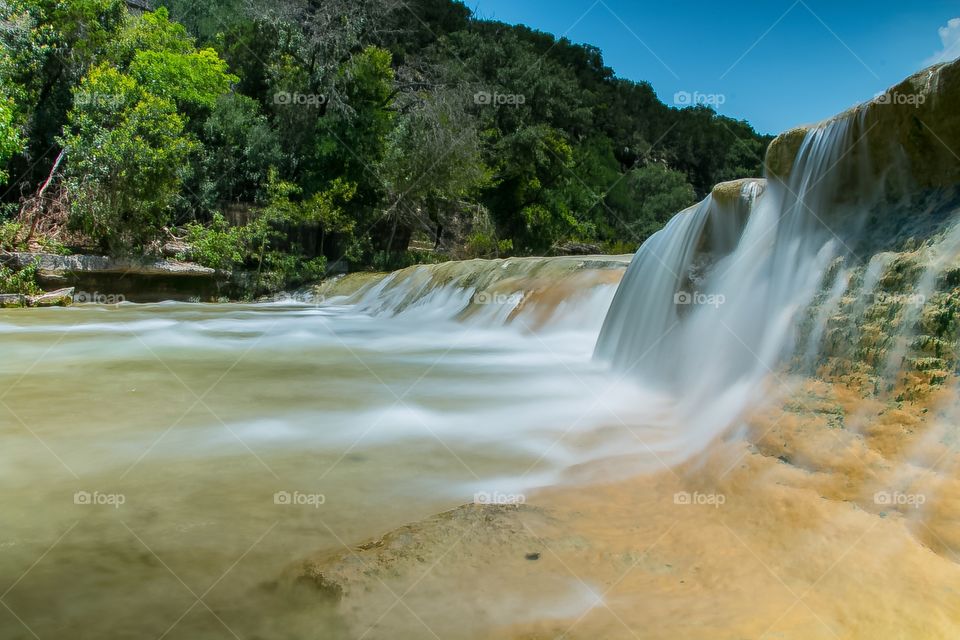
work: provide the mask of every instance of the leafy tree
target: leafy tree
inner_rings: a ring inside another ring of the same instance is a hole
[[[13,100],[8,97],[0,97],[0,185],[5,184],[9,177],[8,173],[3,168],[12,156],[21,150],[24,142],[18,125],[16,121]]]
[[[193,260],[204,266],[227,271],[245,261],[248,236],[245,227],[231,227],[221,213],[215,213],[210,224],[190,223],[186,226],[186,240],[190,246],[190,250],[177,255],[180,260]]]
[[[182,170],[196,144],[185,134],[185,119],[178,114],[174,101],[145,92],[134,79],[108,66],[95,68],[81,85],[77,95],[98,96],[97,100],[80,100],[70,115],[69,127],[62,140],[69,156],[67,188],[71,198],[73,224],[111,253],[121,253],[132,248],[142,248],[158,236],[169,221],[169,213],[181,187]]]
[[[212,209],[225,202],[261,202],[264,198],[270,170],[283,164],[283,153],[278,135],[253,99],[232,92],[221,96],[204,124],[201,139],[203,146],[201,169],[204,199]]]
[[[2,44],[2,61],[0,69],[5,90],[11,92],[6,97],[14,100],[19,117],[24,126],[25,142],[23,153],[12,158],[11,173],[21,178],[23,190],[28,190],[46,177],[57,154],[57,140],[73,102],[73,90],[81,79],[105,52],[127,19],[127,12],[123,0],[7,0],[0,4],[0,19],[6,27],[0,33]]]
[[[168,21],[165,9],[131,20],[112,47],[110,58],[93,68],[74,93],[74,106],[61,142],[68,152],[67,184],[74,225],[107,250],[115,254],[131,249],[141,250],[162,233],[181,194],[191,155],[197,148],[197,138],[187,130],[190,115],[212,107],[234,78],[226,72],[225,63],[211,50],[196,50],[183,28]],[[127,68],[114,66],[128,62]]]
[[[483,160],[483,142],[465,108],[466,96],[453,92],[437,92],[416,97],[413,105],[406,109],[388,138],[386,151],[380,170],[388,189],[388,207],[391,223],[409,225],[430,223],[428,229],[434,233],[436,244],[440,243],[444,225],[463,199],[476,196],[490,181],[491,175]]]
[[[678,212],[695,203],[696,196],[693,186],[688,183],[684,174],[660,164],[652,164],[632,170],[626,177],[625,182],[626,197],[633,203],[633,215],[627,215],[624,219],[628,239],[634,240],[638,244],[661,228]]]

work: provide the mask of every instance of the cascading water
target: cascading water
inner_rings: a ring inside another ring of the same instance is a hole
[[[647,240],[627,268],[628,258],[530,258],[417,266],[389,275],[357,274],[325,284],[296,302],[250,305],[133,304],[0,311],[0,483],[4,498],[0,574],[9,576],[0,611],[0,637],[143,637],[225,638],[226,623],[237,637],[423,638],[422,617],[445,638],[567,636],[568,622],[619,607],[659,637],[687,637],[696,624],[722,637],[879,637],[846,632],[859,624],[898,625],[897,637],[955,637],[954,608],[957,483],[942,470],[956,444],[957,408],[933,418],[937,426],[922,433],[927,406],[906,417],[900,404],[946,380],[955,399],[960,335],[960,163],[944,141],[960,149],[959,64],[926,72],[909,81],[931,98],[925,109],[910,113],[890,102],[867,105],[811,129],[782,136],[770,147],[768,179],[726,183]],[[751,456],[732,468],[725,455],[744,443],[709,450],[696,465],[680,465],[752,409],[794,362],[811,388],[829,387],[852,402],[796,411],[792,405],[759,427],[793,425],[770,435],[743,419]],[[873,493],[925,484],[928,510],[914,509],[922,545],[911,545],[894,505],[869,502]],[[794,588],[760,625],[754,594],[766,595],[767,586],[798,585],[804,603],[835,614],[800,627]],[[333,574],[303,572],[303,558],[342,549],[357,589],[341,589]],[[675,499],[696,482],[731,497],[725,510]],[[357,547],[354,543],[439,512],[427,529],[451,533],[439,547],[408,526]],[[503,501],[545,485],[555,492],[553,506],[535,493],[531,509],[500,508]],[[622,488],[557,486],[657,470]],[[395,627],[399,599],[419,598],[413,627]],[[619,637],[620,612],[611,624],[574,630],[578,637]],[[914,578],[889,591],[876,591],[891,566]],[[397,560],[414,567],[411,583],[393,588]],[[500,628],[537,619],[529,634],[511,635]],[[456,507],[472,500],[501,503],[494,509]],[[581,492],[563,517],[567,489]],[[487,570],[502,570],[503,581],[484,581]],[[726,616],[749,618],[749,625],[731,625]],[[368,567],[357,556],[382,552]],[[294,562],[296,579],[280,578]]]
[[[623,372],[671,395],[676,408],[672,419],[694,449],[702,446],[750,407],[766,379],[795,348],[799,316],[811,305],[835,259],[853,259],[853,246],[868,213],[880,197],[878,186],[869,176],[866,110],[860,109],[807,131],[787,178],[771,177],[767,182],[749,181],[719,189],[698,205],[680,214],[640,248],[616,295],[598,341],[595,356]],[[844,294],[845,285],[835,284],[830,299],[835,305]],[[811,337],[810,350],[816,351],[822,333]],[[735,198],[721,196],[732,187],[740,188]],[[825,325],[830,308],[826,308],[819,324]],[[858,186],[858,192],[847,192],[851,184]]]

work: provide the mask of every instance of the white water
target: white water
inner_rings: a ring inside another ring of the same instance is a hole
[[[738,419],[763,394],[769,394],[767,381],[795,346],[798,319],[821,289],[824,276],[835,258],[849,253],[845,241],[830,225],[856,230],[871,202],[870,185],[865,185],[864,195],[842,209],[837,206],[839,184],[849,172],[836,170],[855,146],[862,125],[857,115],[833,120],[809,132],[802,145],[788,181],[771,179],[762,191],[756,183],[745,183],[739,202],[723,204],[711,197],[675,219],[641,248],[625,277],[600,336],[596,351],[598,358],[672,397],[668,428],[684,435],[688,453],[697,452]],[[844,292],[842,283],[830,296],[835,303]],[[749,211],[745,226],[738,211],[745,208]],[[783,386],[777,375],[773,375],[774,387]],[[729,250],[730,236],[738,238]]]
[[[316,594],[278,587],[281,571],[320,549],[332,551],[474,498],[523,495],[528,489],[582,478],[572,469],[589,462],[619,463],[633,472],[666,468],[701,450],[773,389],[782,388],[781,365],[796,349],[811,366],[832,316],[849,290],[853,244],[875,199],[876,185],[864,177],[863,120],[856,114],[825,123],[806,136],[788,181],[745,182],[739,198],[711,197],[679,215],[641,247],[618,289],[616,266],[583,267],[590,259],[516,260],[418,267],[388,276],[353,295],[316,304],[206,305],[164,304],[0,312],[0,487],[4,496],[0,570],[10,588],[1,599],[0,637],[112,637],[228,637],[235,628],[241,637],[346,637],[335,611],[318,607]],[[590,585],[575,585],[566,599],[541,604],[527,594],[497,593],[498,601],[518,601],[517,620],[577,616]],[[949,236],[918,286],[926,294],[960,247],[957,233]],[[890,262],[888,253],[866,265],[862,289],[872,293]],[[319,506],[277,504],[276,492],[324,497]],[[76,504],[77,492],[123,498],[122,506]],[[798,346],[798,322],[820,295],[807,341]],[[199,593],[228,625],[201,610],[186,616]],[[906,335],[888,357],[898,366],[909,344]],[[843,191],[856,176],[857,193]],[[495,624],[511,623],[503,609]]]
[[[637,424],[637,397],[645,411],[658,397],[591,360],[593,347],[620,272],[603,270],[590,286],[580,287],[590,274],[563,269],[551,275],[559,292],[537,279],[489,280],[496,292],[539,291],[519,308],[510,295],[476,304],[477,289],[452,285],[405,298],[402,311],[373,306],[376,299],[411,289],[394,278],[375,292],[361,293],[356,303],[232,305],[167,304],[0,311],[0,493],[3,497],[0,560],[5,602],[17,616],[0,611],[1,638],[64,637],[78,638],[161,637],[208,587],[206,601],[239,637],[343,637],[335,610],[318,606],[315,591],[273,586],[285,569],[320,550],[335,550],[465,502],[519,495],[534,487],[566,481],[569,467],[589,460],[633,452],[658,465],[645,447],[658,447],[658,433],[644,433],[644,443],[622,424]],[[168,638],[233,637],[202,605],[175,624]],[[524,617],[558,615],[557,602],[524,600]],[[275,493],[325,497],[321,506],[276,504]],[[123,504],[76,504],[78,491],[88,494]],[[582,585],[571,583],[570,602],[581,602]],[[501,593],[496,597],[517,600],[522,594]],[[533,262],[520,271],[539,270]]]

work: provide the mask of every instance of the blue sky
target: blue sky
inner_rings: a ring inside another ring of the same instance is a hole
[[[932,0],[725,0],[465,0],[478,16],[522,24],[601,48],[606,62],[620,77],[648,81],[667,104],[691,99],[714,104],[722,114],[748,120],[762,133],[777,133],[793,126],[821,120],[869,98],[941,57],[952,59],[960,56],[960,1]]]

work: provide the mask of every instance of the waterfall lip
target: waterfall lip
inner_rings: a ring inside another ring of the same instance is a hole
[[[622,274],[630,264],[632,255],[618,256],[584,256],[526,257],[485,260],[454,261],[430,265],[419,265],[376,277],[355,288],[346,279],[316,288],[319,298],[344,289],[350,294],[335,301],[349,306],[357,312],[373,316],[387,316],[422,321],[446,320],[492,326],[512,324],[522,331],[537,331],[547,328],[570,327],[575,319],[581,328],[598,330]]]
[[[794,349],[801,313],[811,305],[832,263],[853,251],[834,228],[838,221],[854,232],[861,227],[874,193],[867,190],[854,207],[837,206],[837,194],[846,187],[850,175],[857,175],[858,161],[869,157],[863,117],[831,119],[813,128],[797,129],[780,139],[789,149],[772,147],[771,158],[789,162],[789,170],[778,172],[774,166],[769,179],[748,179],[719,184],[702,202],[680,213],[639,249],[612,303],[596,346],[595,357],[613,368],[673,397],[675,425],[682,449],[694,453],[710,443],[743,416],[759,400],[772,397],[766,384]],[[835,282],[832,297],[838,301],[846,289],[847,281]]]

